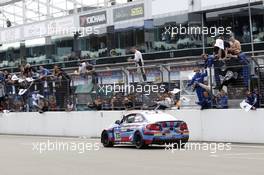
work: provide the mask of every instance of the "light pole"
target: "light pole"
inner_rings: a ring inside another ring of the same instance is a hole
[[[254,53],[254,44],[253,31],[252,20],[251,11],[251,7],[250,0],[248,0],[248,10],[249,16],[250,30],[251,40],[251,44],[252,56],[256,55]]]

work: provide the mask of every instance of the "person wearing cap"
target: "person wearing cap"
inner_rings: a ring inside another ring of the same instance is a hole
[[[214,47],[214,56],[218,58],[218,59],[222,59],[226,57],[225,46],[224,41],[222,36],[218,36],[218,37],[215,42]]]
[[[221,90],[221,82],[220,75],[223,75],[224,77],[225,73],[220,69],[225,65],[225,62],[223,62],[229,58],[227,58],[228,52],[229,47],[230,49],[230,44],[226,41],[225,41],[223,36],[221,35],[219,35],[214,45],[214,56],[215,58],[213,63],[214,65],[215,81],[216,85],[215,89],[217,89]]]

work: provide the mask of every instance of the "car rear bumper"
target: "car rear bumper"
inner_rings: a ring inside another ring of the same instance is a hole
[[[158,144],[162,145],[163,144],[178,143],[183,143],[183,144],[188,142],[189,138],[189,135],[183,135],[180,137],[162,137],[164,136],[156,137],[155,136],[151,139],[145,140],[145,143],[148,144]]]

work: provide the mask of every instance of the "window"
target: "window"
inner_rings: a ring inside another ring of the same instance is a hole
[[[123,124],[134,123],[136,114],[130,114],[126,116],[123,121]]]
[[[134,123],[139,123],[144,122],[145,119],[142,115],[138,114],[135,116]]]

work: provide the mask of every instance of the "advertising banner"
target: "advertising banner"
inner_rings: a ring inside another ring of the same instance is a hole
[[[114,22],[116,22],[128,20],[138,18],[144,17],[145,13],[144,4],[142,3],[143,4],[139,4],[125,7],[119,8],[114,9],[113,12]]]
[[[106,11],[102,11],[100,12],[99,12],[88,14],[81,16],[80,17],[80,27],[85,27],[94,26],[104,24],[108,23],[107,22],[107,15]]]
[[[0,31],[0,36],[1,34],[0,38],[0,40],[1,38],[0,43],[12,42],[13,41],[15,42],[21,40],[21,27],[16,27],[18,28],[10,28],[6,30]]]
[[[68,35],[73,33],[75,25],[74,21],[74,17],[66,17],[64,18],[56,19],[48,22],[48,35],[52,36],[61,35]]]
[[[47,35],[47,31],[46,22],[42,22],[40,23],[33,24],[25,26],[24,27],[24,37],[25,39],[30,38],[38,37],[42,37],[46,35]]]
[[[106,84],[114,84],[114,83],[116,84],[123,83],[123,76],[122,71],[110,71],[108,72],[103,72],[99,73],[99,83]]]

